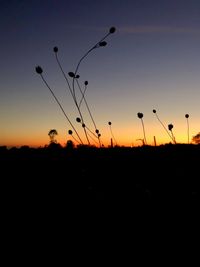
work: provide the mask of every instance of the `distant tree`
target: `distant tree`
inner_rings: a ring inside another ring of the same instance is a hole
[[[193,135],[192,141],[197,144],[200,144],[200,131],[199,133],[194,136]]]
[[[57,140],[55,138],[56,135],[58,135],[58,133],[56,129],[51,129],[48,134],[50,138],[50,143],[57,143]]]

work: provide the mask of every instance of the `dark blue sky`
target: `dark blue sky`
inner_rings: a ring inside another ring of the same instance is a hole
[[[144,113],[144,117],[148,139],[151,144],[154,134],[160,142],[169,141],[152,114],[152,108],[158,109],[165,123],[174,123],[178,141],[186,140],[184,113],[191,113],[191,135],[199,131],[200,67],[200,1],[195,0],[141,1],[54,1],[50,1],[0,1],[0,29],[1,35],[0,66],[1,71],[0,88],[0,122],[2,135],[0,144],[43,144],[48,142],[48,130],[55,127],[59,133],[58,139],[62,143],[66,142],[69,126],[55,102],[34,69],[36,65],[42,65],[46,78],[65,108],[72,121],[76,119],[77,113],[70,95],[66,90],[64,79],[60,73],[52,50],[54,46],[59,46],[59,55],[66,73],[74,70],[81,56],[104,35],[112,25],[117,28],[116,33],[109,37],[107,46],[92,52],[80,67],[80,82],[89,81],[87,98],[106,143],[109,139],[109,130],[107,126],[107,121],[111,120],[118,139],[125,144],[137,143],[136,139],[142,136],[141,126],[136,115],[139,111]]]

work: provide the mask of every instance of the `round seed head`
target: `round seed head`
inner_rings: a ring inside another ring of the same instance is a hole
[[[139,113],[141,112],[137,113],[138,118],[142,119],[143,117],[143,113]]]
[[[72,72],[68,72],[68,75],[73,78],[75,77],[75,74]]]
[[[40,66],[36,66],[35,69],[38,74],[42,74],[43,70]]]
[[[79,124],[81,121],[82,120],[78,117],[77,116],[76,120]]]
[[[173,124],[169,124],[168,127],[168,128],[170,132],[173,128]]]
[[[109,33],[112,34],[116,31],[116,28],[115,27],[112,27],[109,29]]]
[[[58,51],[58,47],[55,46],[53,49],[53,50],[56,54]]]
[[[68,130],[68,134],[71,135],[73,134],[72,130]]]
[[[107,44],[107,42],[105,41],[101,41],[103,42],[99,42],[99,46],[102,47],[106,46]]]

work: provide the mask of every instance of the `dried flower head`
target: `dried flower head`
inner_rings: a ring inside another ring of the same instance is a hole
[[[173,124],[169,124],[168,127],[168,128],[170,132],[173,128]]]
[[[58,51],[58,47],[54,47],[53,50],[56,54]]]
[[[108,124],[111,125],[112,124],[109,120]]]
[[[153,113],[156,113],[156,111],[157,110],[153,109]]]
[[[72,72],[68,72],[68,75],[73,78],[75,77],[75,74]]]
[[[77,116],[76,120],[79,124],[81,121],[82,120],[78,117]]]
[[[99,131],[97,128],[95,131],[98,135]]]
[[[72,130],[68,130],[68,134],[71,135],[73,134]]]
[[[142,119],[143,117],[143,113],[139,113],[141,112],[137,113],[138,118]]]
[[[42,74],[43,70],[40,66],[36,66],[35,69],[38,74]]]
[[[88,81],[86,81],[84,83],[86,87],[88,85]]]
[[[115,27],[112,27],[109,29],[109,33],[112,34],[116,31],[116,28]]]
[[[106,46],[107,44],[107,42],[105,41],[101,41],[103,42],[99,42],[99,46],[102,47]]]
[[[189,114],[185,114],[185,118],[189,118]]]

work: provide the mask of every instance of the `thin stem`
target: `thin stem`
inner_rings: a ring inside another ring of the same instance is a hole
[[[188,118],[186,118],[187,122],[187,129],[188,141],[188,145],[189,143],[189,122]]]
[[[88,133],[89,137],[97,144],[99,143]],[[96,137],[96,136],[95,135],[95,137]]]
[[[82,56],[77,65],[75,70],[73,79],[72,84],[72,88],[74,96],[75,96],[76,98],[75,93],[74,81],[80,65],[81,63],[84,59],[85,58],[86,58],[89,53],[95,49],[98,48],[99,43],[105,40],[111,33],[110,32],[108,33],[99,41],[91,48]]]
[[[143,129],[144,139],[145,146],[146,144],[147,146],[146,138],[144,125],[142,117],[141,119]]]
[[[51,89],[50,87],[44,78],[42,74],[40,74],[41,77],[43,81],[53,96],[59,106],[65,117],[75,132],[78,138],[82,144],[83,144],[83,143],[78,133],[68,117],[63,108],[61,104],[57,98],[54,93]]]
[[[84,101],[89,114],[94,126],[96,132],[97,128],[97,127],[91,112],[85,97],[86,85],[85,88],[84,92],[82,91],[79,83],[77,79],[76,80],[80,93],[82,94],[82,98],[81,100],[83,99]],[[97,133],[97,137],[99,140],[99,144],[101,147],[101,143],[99,137],[99,136]],[[79,107],[80,109],[80,106],[81,102],[80,102]]]
[[[95,122],[92,115],[89,107],[83,92],[82,91],[79,83],[77,79],[76,80],[80,93],[82,94],[82,98],[84,101],[90,116],[92,121],[96,131],[97,128]],[[79,106],[80,108],[80,105]]]
[[[175,136],[174,135],[172,130],[171,129],[172,139],[174,143],[175,145],[176,143]]]
[[[158,120],[161,124],[170,138],[170,140],[171,138],[173,142],[174,141],[172,137],[169,133],[167,129],[160,119],[159,118],[156,112],[155,114]]]
[[[117,142],[112,131],[111,125],[109,125],[110,127],[111,136],[112,136],[114,140],[116,145],[117,145]]]
[[[74,140],[78,143],[81,144],[73,135],[71,135]]]
[[[99,43],[105,40],[110,34],[111,33],[108,33],[99,41],[91,48],[83,55],[79,61],[75,70],[75,71],[74,75],[75,73],[75,77],[77,73],[80,65],[84,58],[86,58],[89,53],[93,50],[97,48]]]
[[[55,53],[56,59],[56,60],[61,71],[66,81],[70,92],[74,101],[75,101],[75,96],[73,94],[69,81],[67,77],[68,76],[66,76],[61,64],[59,59],[58,58],[57,53]]]
[[[63,75],[67,83],[68,87],[73,99],[75,104],[77,108],[82,121],[82,123],[84,123],[82,114],[80,110],[79,106],[76,99],[75,92],[76,91],[72,90],[69,82],[67,78],[60,62],[58,58],[57,53],[55,53],[56,55],[56,60]],[[90,142],[88,138],[86,130],[84,128],[85,135],[89,145],[90,145]]]
[[[86,93],[87,86],[85,86],[85,88],[83,92],[81,90],[82,96],[82,97],[79,103],[79,109],[85,96],[85,91]],[[77,80],[77,82],[78,82],[78,81]]]

